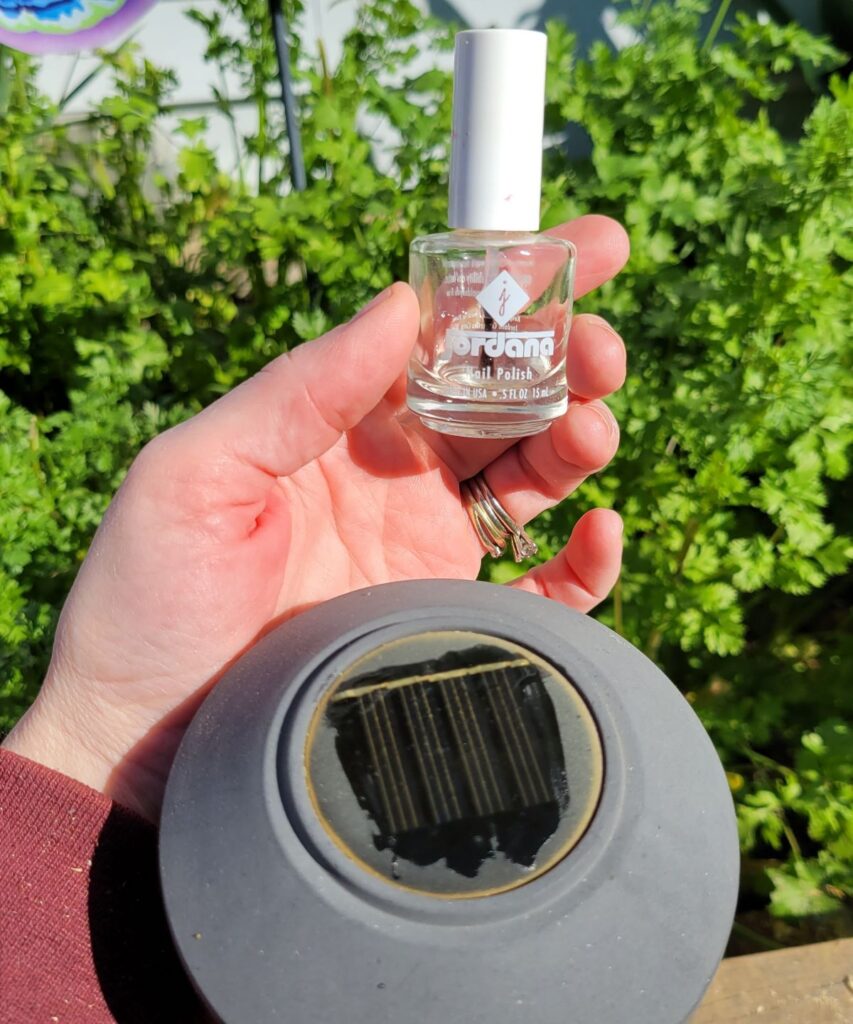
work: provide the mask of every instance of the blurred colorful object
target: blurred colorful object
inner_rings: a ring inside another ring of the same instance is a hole
[[[124,31],[152,6],[155,0],[0,0],[0,43],[32,54],[55,53],[69,53],[104,46]]]

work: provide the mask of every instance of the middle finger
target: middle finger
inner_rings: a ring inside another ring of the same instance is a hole
[[[432,448],[460,480],[470,477],[517,446],[526,446],[538,450],[541,446],[532,443],[538,438],[548,438],[555,430],[557,435],[576,436],[587,414],[581,413],[569,423],[566,418],[582,405],[579,399],[600,399],[619,389],[625,381],[626,365],[625,346],[620,336],[603,318],[592,314],[582,314],[574,318],[568,343],[566,368],[568,385],[571,396],[569,411],[542,433],[519,441],[508,439],[475,439],[454,437],[423,428],[423,435]],[[581,443],[577,453],[584,463],[589,463],[589,446]],[[597,434],[593,431],[587,440],[595,447]],[[606,408],[604,414],[615,424],[612,416]],[[612,455],[612,451],[601,464],[605,464]],[[592,471],[593,467],[586,470],[585,476]]]

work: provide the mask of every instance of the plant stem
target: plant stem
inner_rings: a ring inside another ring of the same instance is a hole
[[[224,101],[218,107],[227,118],[235,151],[235,167],[241,187],[245,186],[243,151],[242,143],[228,92],[228,86],[226,77],[221,66],[219,70],[220,86],[219,93]]]
[[[317,42],[319,55],[320,60],[324,94],[328,96],[332,95],[333,91],[332,79],[330,74],[325,44],[319,37]]]
[[[258,179],[257,186],[259,195],[263,192],[264,176],[264,161],[266,156],[267,146],[267,138],[266,127],[267,123],[266,112],[266,105],[267,101],[265,93],[256,93],[256,99],[258,114]]]
[[[711,47],[722,26],[731,4],[732,0],[721,0],[715,17],[702,48],[706,50]]]
[[[789,824],[783,812],[780,811],[780,816],[782,823],[783,832],[788,842],[796,861],[802,861],[802,854],[800,845]]]
[[[614,629],[620,636],[624,636],[623,619],[623,604],[622,581],[621,577],[618,578],[613,590],[613,603]]]
[[[27,106],[26,75],[27,65],[25,56],[22,52],[12,50],[11,53],[14,70],[13,84],[16,96],[16,100],[20,105],[22,109]]]
[[[777,950],[788,948],[783,944],[771,939],[736,921],[732,927],[733,934],[737,934],[753,943],[760,948],[767,950]]]
[[[57,105],[61,111],[68,91],[79,61],[79,52],[74,55],[66,75],[60,94],[60,98]]]
[[[691,517],[685,527],[682,545],[676,558],[675,570],[673,576],[673,582],[678,581],[682,576],[686,558],[699,530],[701,522],[697,517]],[[663,639],[663,630],[659,627],[655,627],[652,631],[646,644],[645,653],[651,660],[655,659]]]
[[[652,631],[647,642],[646,647],[644,652],[648,658],[654,661],[661,645],[663,637],[662,631],[659,627],[655,627]]]
[[[682,575],[686,558],[698,532],[700,525],[700,520],[695,517],[691,517],[686,524],[682,546],[677,557],[674,578],[679,579]]]
[[[8,107],[8,103],[11,90],[10,87],[10,75],[6,57],[6,48],[0,43],[0,116],[4,116]]]

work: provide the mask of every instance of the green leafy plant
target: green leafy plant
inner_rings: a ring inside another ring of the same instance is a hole
[[[738,811],[744,857],[741,939],[763,946],[849,931],[853,870],[853,788],[849,718],[850,621],[842,575],[851,557],[849,500],[845,498],[852,409],[843,385],[850,372],[853,187],[853,93],[842,77],[826,77],[842,60],[829,44],[797,28],[741,18],[727,35],[700,35],[700,1],[638,5],[626,13],[641,39],[617,54],[600,44],[582,59],[566,26],[551,25],[543,218],[547,226],[584,211],[608,212],[628,225],[632,258],[621,277],[581,305],[610,316],[629,343],[630,379],[613,402],[624,435],[614,464],[536,526],[544,558],[560,546],[575,518],[591,504],[613,505],[627,521],[624,576],[600,617],[653,657],[681,687],[709,729],[726,766]],[[448,71],[424,65],[422,54],[447,51],[453,34],[402,0],[363,3],[336,66],[299,46],[300,4],[289,6],[309,187],[303,194],[288,193],[287,145],[263,0],[226,0],[218,13],[192,13],[208,32],[208,59],[237,76],[257,115],[235,174],[225,173],[204,143],[202,119],[184,119],[174,174],[151,176],[150,154],[159,119],[169,113],[171,78],[126,47],[102,58],[116,85],[94,114],[72,123],[35,91],[30,61],[0,49],[0,727],[9,728],[37,691],[59,608],[111,494],[139,447],[155,433],[191,414],[280,352],[322,333],[405,270],[411,237],[444,225],[451,85]],[[810,116],[794,135],[779,131],[786,84],[795,73],[818,88]],[[483,570],[498,583],[519,570],[499,561]],[[572,155],[583,132],[592,144],[587,159]],[[241,39],[225,31],[235,20],[247,28]],[[229,97],[217,92],[213,101],[228,116]]]

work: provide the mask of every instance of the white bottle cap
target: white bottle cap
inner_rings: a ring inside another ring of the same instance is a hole
[[[449,227],[476,230],[515,231],[539,230],[547,36],[536,31],[491,29],[463,31],[456,35],[450,180]]]

